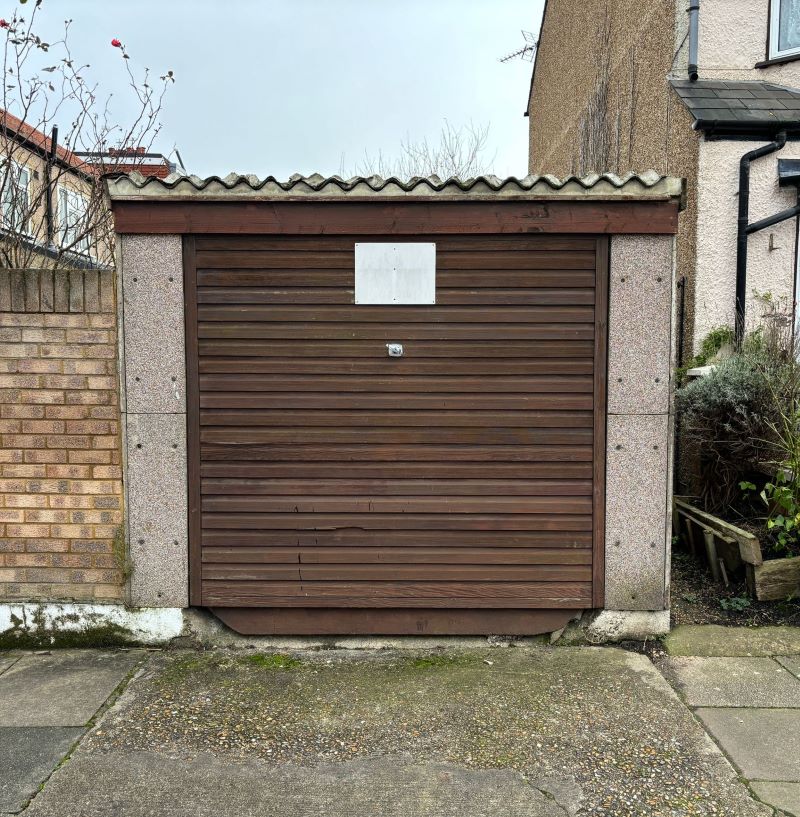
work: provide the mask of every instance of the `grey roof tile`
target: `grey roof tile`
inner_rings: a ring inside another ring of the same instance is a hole
[[[785,109],[785,107],[782,100],[772,99],[747,99],[743,100],[745,107],[754,110],[761,110],[768,111],[777,109],[781,110]]]
[[[714,97],[704,97],[692,101],[689,106],[692,109],[698,108],[711,109],[719,109],[721,110],[735,108],[742,108],[749,107],[748,102],[737,99],[721,99]]]
[[[768,83],[757,83],[750,81],[736,82],[730,81],[726,81],[725,84],[728,90],[743,91],[752,91],[756,85],[765,85]]]
[[[729,88],[729,84],[727,82],[719,80],[704,80],[703,83],[704,87],[711,89],[717,89],[724,90]],[[690,81],[689,86],[691,87],[698,84],[698,82],[691,83]]]
[[[692,99],[711,98],[718,98],[719,91],[713,89],[709,89],[701,88],[692,91]]]
[[[755,131],[767,131],[779,124],[791,127],[793,122],[800,131],[800,90],[761,81],[740,81],[700,80],[693,82],[682,80],[670,80],[672,87],[703,129],[724,133],[726,129],[741,132],[743,127]]]

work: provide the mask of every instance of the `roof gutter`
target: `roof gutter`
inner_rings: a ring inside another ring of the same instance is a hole
[[[738,204],[737,239],[736,284],[735,309],[735,336],[736,348],[740,348],[744,336],[747,282],[747,255],[749,234],[797,214],[795,208],[751,224],[749,222],[750,168],[751,162],[781,149],[786,145],[787,137],[786,131],[780,131],[772,142],[746,153],[740,158]]]
[[[776,126],[781,126],[783,131],[787,134],[787,139],[797,139],[800,134],[800,119],[783,123],[773,121],[755,122],[738,121],[740,122],[713,120],[699,118],[694,121],[692,126],[694,130],[703,131],[707,140],[720,139],[731,139],[743,141],[762,140],[773,140],[776,130]]]
[[[6,125],[0,123],[0,134],[16,142],[32,153],[47,161],[50,154],[47,148],[39,145]],[[65,170],[81,177],[88,182],[94,182],[94,176],[80,169],[75,167],[63,159],[56,153],[52,161],[52,165],[60,167]]]
[[[689,28],[688,35],[689,43],[688,66],[688,77],[691,82],[697,81],[698,77],[699,24],[700,0],[690,0],[688,11],[689,17]]]

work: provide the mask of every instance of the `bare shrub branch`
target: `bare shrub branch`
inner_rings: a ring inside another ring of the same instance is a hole
[[[147,69],[137,73],[123,44],[115,39],[111,43],[122,59],[132,102],[132,112],[125,121],[112,114],[110,95],[88,77],[89,66],[75,57],[68,42],[72,21],[64,20],[63,33],[53,42],[44,41],[36,32],[43,12],[43,0],[21,7],[10,20],[0,20],[3,75],[2,108],[0,115],[0,265],[17,268],[37,266],[63,267],[113,264],[114,245],[113,228],[100,179],[104,174],[135,169],[144,161],[140,150],[149,151],[161,128],[159,119],[168,86],[174,81],[173,71],[167,71],[154,84]],[[53,154],[51,139],[54,126],[58,127],[57,151]],[[76,157],[77,151],[93,155],[87,158]]]
[[[394,177],[404,181],[416,177],[437,176],[441,179],[455,178],[463,180],[491,173],[496,154],[486,157],[490,125],[480,126],[472,122],[457,128],[446,119],[437,141],[432,142],[425,138],[417,142],[407,137],[401,142],[398,156],[388,156],[381,150],[373,154],[366,150],[363,158],[347,176],[368,176],[377,175],[385,178]]]

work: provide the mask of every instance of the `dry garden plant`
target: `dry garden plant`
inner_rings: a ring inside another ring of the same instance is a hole
[[[698,453],[700,499],[704,509],[750,529],[758,535],[767,553],[775,556],[800,555],[800,353],[791,310],[783,303],[767,296],[763,299],[766,307],[761,326],[747,337],[739,351],[716,365],[709,375],[691,381],[678,390],[676,400],[684,434]]]
[[[64,20],[61,35],[50,42],[40,34],[46,19],[42,1],[22,2],[10,20],[0,19],[3,76],[0,122],[0,208],[3,216],[0,232],[0,266],[14,268],[87,266],[113,264],[113,229],[100,178],[104,174],[135,169],[161,129],[159,119],[167,87],[175,80],[171,70],[153,82],[147,70],[136,73],[123,43],[114,37],[109,46],[119,54],[129,92],[126,99],[114,100],[91,77],[91,67],[72,54],[69,37],[72,20]]]

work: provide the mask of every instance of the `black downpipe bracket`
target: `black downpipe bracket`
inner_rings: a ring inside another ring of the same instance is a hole
[[[699,26],[699,22],[700,0],[690,0],[688,11],[689,17],[689,23],[688,38],[689,42],[688,65],[688,77],[691,82],[697,81],[699,75],[698,66]]]
[[[744,336],[747,283],[747,255],[749,234],[796,215],[797,208],[792,208],[777,215],[749,225],[750,165],[752,161],[780,150],[785,146],[787,139],[786,132],[779,132],[773,142],[746,153],[740,158],[739,177],[737,239],[735,322],[735,336],[736,348],[740,348]]]

